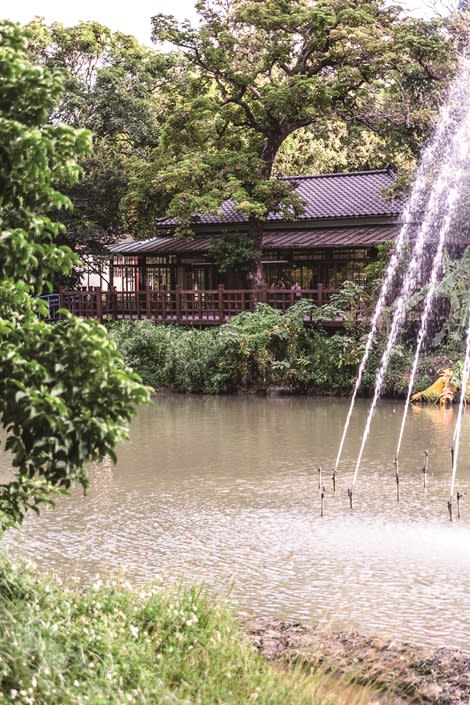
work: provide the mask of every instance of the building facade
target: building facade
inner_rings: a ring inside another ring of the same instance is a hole
[[[295,286],[303,290],[322,288],[337,289],[344,280],[363,283],[363,268],[377,257],[377,246],[395,238],[399,229],[398,220],[402,204],[388,196],[394,181],[394,174],[388,170],[371,171],[296,177],[286,177],[305,204],[304,213],[294,221],[285,221],[278,215],[271,215],[266,222],[262,248],[262,262],[266,284],[270,288],[288,288]],[[174,237],[175,228],[171,221],[161,220],[156,223],[156,236],[143,240],[127,240],[110,248],[111,253],[109,274],[101,277],[101,285],[120,292],[186,290],[213,290],[222,285],[227,289],[244,289],[249,286],[245,275],[236,271],[221,273],[210,250],[228,233],[246,233],[247,224],[231,202],[225,202],[218,215],[201,215],[194,219],[192,239]]]

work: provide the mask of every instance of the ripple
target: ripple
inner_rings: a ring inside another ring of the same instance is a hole
[[[166,398],[141,411],[132,428],[130,443],[121,447],[116,470],[107,463],[91,468],[90,490],[86,499],[77,491],[37,519],[29,517],[20,531],[10,531],[3,543],[12,551],[36,560],[41,568],[75,576],[85,583],[100,575],[125,575],[139,584],[158,579],[167,584],[202,582],[218,593],[229,593],[238,609],[360,630],[365,633],[378,632],[423,643],[470,648],[467,607],[470,584],[470,512],[463,503],[461,520],[449,523],[446,506],[448,489],[448,439],[454,430],[447,415],[413,413],[402,451],[401,500],[398,505],[392,458],[397,414],[390,414],[391,404],[382,404],[374,421],[373,442],[367,447],[350,511],[347,493],[358,445],[357,431],[367,407],[360,403],[352,423],[352,432],[337,478],[337,491],[334,497],[327,468],[332,466],[347,403],[337,400],[296,399],[278,403],[269,400],[231,399]],[[420,464],[424,444],[430,450],[431,466],[427,492],[423,491]],[[317,467],[322,464],[326,489],[325,516],[321,519]],[[459,473],[458,489],[470,492],[470,473],[467,467]],[[462,458],[470,451],[468,427],[462,440]]]

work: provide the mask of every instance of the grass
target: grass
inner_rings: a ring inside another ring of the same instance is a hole
[[[271,705],[318,705],[326,700],[312,688],[312,677],[297,671],[290,671],[288,676],[261,659],[244,639],[230,609],[214,601],[199,589],[171,592],[152,590],[139,594],[120,587],[95,587],[84,591],[68,590],[52,579],[36,578],[29,569],[1,561],[0,566],[0,703],[13,703],[47,705],[91,705],[136,703],[140,705],[247,705],[251,703]]]

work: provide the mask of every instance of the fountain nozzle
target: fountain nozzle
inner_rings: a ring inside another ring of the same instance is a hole
[[[428,450],[424,450],[425,459],[424,464],[424,466],[422,470],[423,472],[423,478],[424,488],[426,488],[427,477],[427,473],[429,469],[429,452]]]
[[[333,494],[335,494],[336,486],[336,469],[333,469],[331,477],[332,478],[333,490]]]
[[[348,488],[348,495],[350,503],[350,507],[352,510],[353,506],[352,503],[352,499],[353,493],[351,488]]]
[[[399,483],[400,485],[399,470],[398,457],[396,454],[393,461],[393,463],[395,467],[395,474],[397,489],[397,502],[401,501],[400,500],[400,496]]]
[[[447,505],[449,514],[449,519],[452,523],[452,500],[451,497],[448,501]]]
[[[460,509],[460,501],[466,494],[466,492],[461,493],[457,491],[457,502],[458,516],[459,520],[461,518]]]

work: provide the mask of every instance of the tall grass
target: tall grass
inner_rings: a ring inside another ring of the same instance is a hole
[[[97,588],[79,592],[67,590],[52,580],[38,579],[26,568],[14,568],[3,560],[0,564],[0,702],[30,705],[94,705],[136,703],[140,705],[243,705],[251,703],[270,705],[305,705],[320,702],[301,676],[294,680],[271,668],[241,636],[239,628],[229,610],[217,604],[198,588],[170,593],[152,590],[139,595],[122,588]]]

